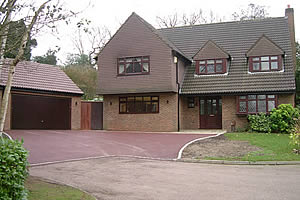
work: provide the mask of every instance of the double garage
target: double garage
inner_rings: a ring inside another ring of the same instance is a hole
[[[12,94],[11,99],[11,128],[14,129],[71,129],[71,98],[67,98],[46,96],[31,95],[19,94]]]
[[[5,130],[16,129],[49,129],[64,130],[71,129],[75,130],[81,128],[81,97],[83,93],[76,85],[60,68],[55,66],[24,61],[20,63],[16,66],[15,75],[13,81],[5,123]],[[7,66],[3,66],[0,76],[0,101],[1,101],[6,83],[9,60]]]

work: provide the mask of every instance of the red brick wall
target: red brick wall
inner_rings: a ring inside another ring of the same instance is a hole
[[[199,98],[197,97],[195,97],[195,107],[193,108],[188,108],[188,98],[184,96],[181,96],[180,99],[180,129],[186,129],[184,130],[193,129],[198,129],[200,125],[199,122]]]
[[[104,95],[104,103],[103,107],[104,111],[104,130],[115,130],[138,131],[177,131],[177,126],[178,122],[177,115],[177,93],[157,93],[153,95],[159,96],[159,113],[147,114],[119,114],[119,99],[120,95]],[[144,95],[150,95],[152,94],[141,94]]]

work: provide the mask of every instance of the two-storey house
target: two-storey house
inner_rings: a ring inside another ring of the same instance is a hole
[[[99,81],[99,94],[104,95],[104,129],[109,130],[169,131],[176,131],[180,129],[223,129],[230,130],[244,127],[247,123],[247,115],[262,112],[269,112],[280,104],[285,103],[294,104],[295,82],[295,45],[294,16],[292,8],[286,8],[286,17],[270,18],[254,20],[217,23],[170,28],[156,29],[135,13],[128,18],[100,53],[98,57]]]

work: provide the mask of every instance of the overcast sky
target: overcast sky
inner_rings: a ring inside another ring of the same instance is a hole
[[[84,17],[92,21],[92,26],[107,26],[114,33],[120,26],[130,15],[133,12],[135,12],[155,27],[157,27],[156,16],[166,16],[176,12],[179,13],[187,13],[196,12],[200,9],[208,13],[212,11],[220,17],[225,17],[225,21],[232,21],[232,13],[246,7],[250,3],[266,6],[270,17],[279,17],[284,16],[285,9],[288,4],[294,9],[295,16],[296,38],[299,42],[300,38],[300,0],[107,0],[103,1],[99,0],[90,0],[90,6],[88,0],[65,0],[65,6],[74,10],[85,10],[74,21]],[[73,36],[74,38],[75,26],[67,26],[61,25],[59,32],[58,39],[46,33],[40,33],[37,38],[38,42],[38,46],[33,51],[33,55],[44,55],[49,48],[54,49],[56,45],[61,47],[58,57],[61,59],[60,64],[64,61],[68,53],[77,53],[72,42]]]

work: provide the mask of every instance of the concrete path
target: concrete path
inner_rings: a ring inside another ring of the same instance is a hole
[[[169,161],[157,161],[141,159],[127,158],[102,158],[83,161],[71,162],[35,167],[30,168],[30,174],[52,180],[78,187],[94,195],[100,200],[141,200],[198,200],[200,199],[207,200],[299,200],[300,194],[299,186],[300,184],[300,166],[238,166],[207,164],[188,163]]]
[[[111,155],[122,156],[126,155],[162,159],[172,159],[177,158],[177,155],[181,147],[188,142],[195,139],[215,135],[213,134],[190,134],[154,133],[132,132],[94,131],[81,131],[35,130],[13,130],[8,132],[14,139],[18,138],[19,139],[24,138],[24,147],[30,151],[29,162],[33,164],[61,161],[73,159],[77,159],[102,156],[113,156]]]

